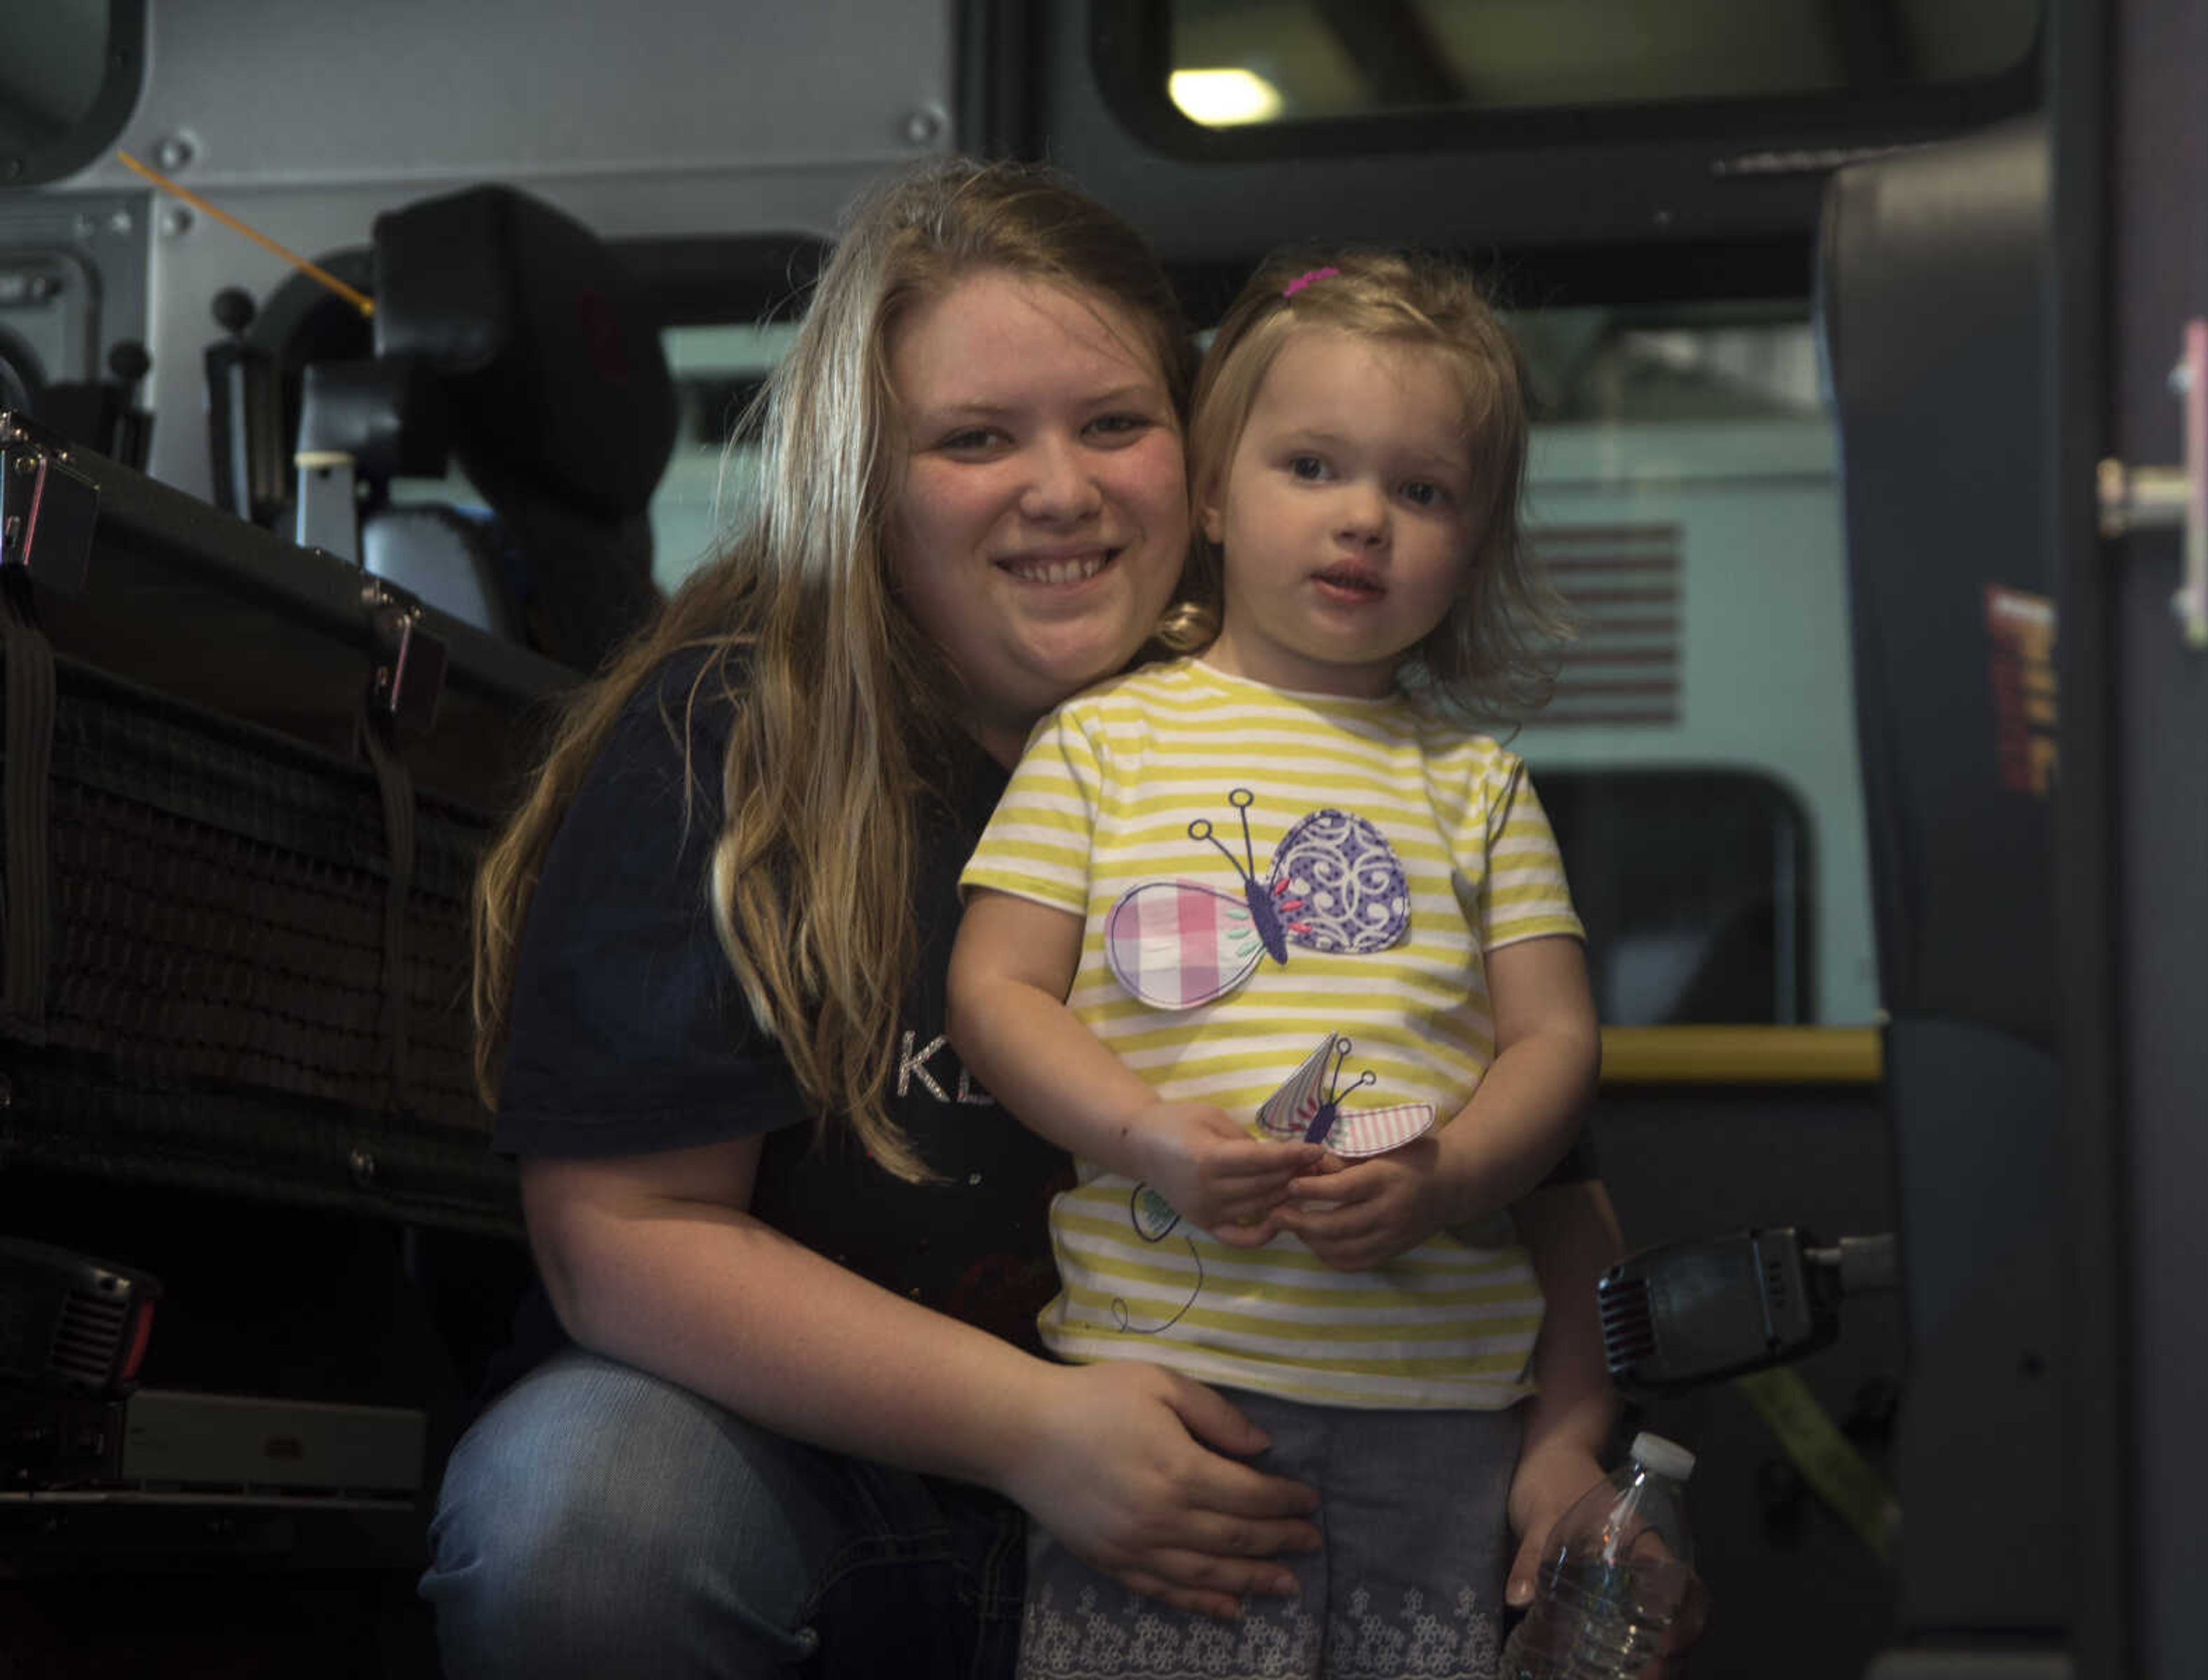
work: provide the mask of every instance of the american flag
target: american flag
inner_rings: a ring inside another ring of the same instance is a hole
[[[1680,527],[1677,525],[1542,526],[1527,533],[1535,555],[1568,606],[1577,635],[1562,649],[1555,696],[1539,720],[1545,725],[1677,725],[1682,717],[1681,642],[1683,611]]]

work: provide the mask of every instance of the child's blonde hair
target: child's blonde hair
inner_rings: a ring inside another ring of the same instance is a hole
[[[1298,330],[1334,330],[1440,353],[1456,370],[1463,391],[1471,453],[1471,520],[1476,537],[1466,590],[1441,623],[1403,657],[1397,681],[1410,693],[1485,720],[1518,721],[1545,703],[1553,681],[1552,647],[1569,633],[1563,603],[1541,574],[1526,543],[1520,517],[1528,445],[1527,380],[1520,351],[1471,274],[1455,264],[1418,254],[1346,250],[1275,255],[1262,265],[1226,314],[1197,375],[1190,430],[1191,491],[1199,508],[1224,477],[1267,372]],[[1217,635],[1223,602],[1222,558],[1215,544],[1203,542],[1191,566],[1185,602],[1169,623],[1164,639],[1180,651],[1198,651]]]

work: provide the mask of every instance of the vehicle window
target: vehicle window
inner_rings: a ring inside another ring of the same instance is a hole
[[[654,540],[654,576],[663,590],[671,591],[720,549],[739,525],[757,493],[758,452],[748,440],[731,441],[748,405],[796,334],[794,321],[765,325],[690,326],[665,329],[662,338],[680,404],[680,423],[674,450],[649,510]]]
[[[1617,107],[1691,101],[1782,98],[1973,84],[2018,67],[2033,51],[2039,26],[2040,0],[1899,0],[1874,7],[1802,0],[1172,0],[1169,93],[1185,116],[1206,126],[1320,120],[1409,110],[1513,111]]]
[[[1697,304],[1656,311],[1557,309],[1517,314],[1511,322],[1528,352],[1540,412],[1529,465],[1528,528],[1551,579],[1570,605],[1578,635],[1562,651],[1555,700],[1514,737],[1551,805],[1590,933],[1602,1018],[1617,1025],[1749,1022],[1862,1026],[1877,1010],[1863,815],[1858,779],[1836,434],[1821,378],[1813,328],[1800,306]]]

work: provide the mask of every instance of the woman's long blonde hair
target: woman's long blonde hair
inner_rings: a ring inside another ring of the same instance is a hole
[[[963,712],[955,675],[897,598],[883,543],[898,430],[887,363],[891,334],[904,315],[977,271],[998,270],[1062,285],[1113,303],[1145,333],[1179,411],[1185,407],[1191,356],[1174,296],[1147,245],[1114,214],[1047,169],[950,159],[896,175],[856,206],[817,285],[795,342],[760,396],[763,458],[760,505],[725,557],[703,569],[569,706],[530,793],[481,866],[474,897],[476,1074],[484,1101],[495,1105],[519,937],[552,835],[624,707],[670,655],[691,648],[739,658],[707,657],[687,705],[731,705],[735,717],[722,778],[724,818],[709,865],[711,907],[721,944],[759,1025],[778,1042],[815,1121],[816,1136],[842,1121],[883,1167],[916,1182],[927,1170],[885,1109],[899,1011],[917,955],[912,919],[921,802]],[[668,720],[688,753],[687,716]]]
[[[1407,655],[1397,675],[1407,691],[1465,716],[1491,723],[1520,723],[1550,698],[1556,646],[1569,633],[1563,603],[1547,583],[1526,543],[1521,517],[1531,427],[1527,379],[1521,351],[1468,270],[1439,257],[1412,253],[1343,250],[1278,254],[1263,263],[1223,317],[1197,380],[1189,435],[1191,491],[1200,505],[1226,474],[1268,369],[1296,332],[1328,329],[1413,347],[1440,357],[1456,375],[1464,395],[1471,455],[1474,551],[1465,591],[1440,624]],[[1221,555],[1209,542],[1202,542],[1165,641],[1178,651],[1198,651],[1217,635],[1224,590]]]

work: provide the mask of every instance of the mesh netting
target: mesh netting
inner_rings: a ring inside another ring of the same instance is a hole
[[[229,1085],[373,1110],[389,1107],[389,1059],[382,1033],[384,909],[390,877],[381,809],[370,771],[65,670],[55,727],[50,811],[54,934],[46,1006],[48,1045],[99,1057],[133,1086]],[[407,904],[404,978],[409,1031],[403,1109],[432,1125],[481,1131],[489,1123],[472,1091],[469,1053],[467,893],[475,859],[489,834],[487,819],[432,799],[417,801],[415,873]]]

